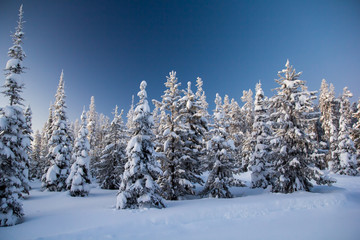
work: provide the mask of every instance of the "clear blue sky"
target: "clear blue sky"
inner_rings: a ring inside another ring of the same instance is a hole
[[[274,80],[288,58],[298,71],[303,71],[302,79],[306,80],[310,90],[318,90],[323,77],[335,85],[337,94],[341,93],[343,87],[347,85],[354,94],[353,102],[359,97],[360,81],[360,1],[337,0],[293,1],[130,1],[38,1],[0,0],[0,65],[4,67],[8,59],[7,52],[12,43],[9,34],[15,30],[19,5],[24,4],[25,31],[26,35],[23,47],[27,55],[24,65],[29,68],[24,76],[26,87],[24,94],[26,104],[30,104],[33,110],[34,129],[40,129],[47,119],[49,104],[54,98],[61,70],[64,69],[65,89],[67,97],[68,115],[71,121],[79,117],[84,105],[88,108],[91,95],[95,96],[97,111],[110,116],[116,104],[127,112],[131,101],[131,95],[138,93],[140,82],[145,79],[148,83],[148,94],[150,99],[159,99],[165,89],[164,84],[169,71],[175,70],[184,89],[188,81],[194,82],[198,76],[203,78],[208,101],[212,110],[215,94],[228,95],[242,104],[240,98],[244,89],[254,89],[256,83],[261,79],[266,96],[273,96],[271,89],[277,87]],[[1,107],[7,103],[1,95],[0,100]],[[1,86],[4,80],[4,75],[1,79]]]

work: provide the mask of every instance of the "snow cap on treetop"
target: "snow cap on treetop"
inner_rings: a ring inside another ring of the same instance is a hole
[[[147,85],[146,81],[144,80],[143,80],[140,85],[140,89],[142,90],[146,90],[145,89]]]
[[[176,71],[173,71],[169,72],[170,79],[171,78],[176,78]]]
[[[81,120],[84,122],[86,119],[86,110],[84,105],[83,107],[83,111],[81,116]]]

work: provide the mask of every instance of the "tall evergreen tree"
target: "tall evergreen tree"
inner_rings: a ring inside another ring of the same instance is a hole
[[[23,131],[23,134],[28,137],[31,143],[34,140],[32,134],[33,134],[32,125],[32,112],[30,106],[27,106],[25,109],[24,114],[26,125]],[[30,157],[32,153],[32,149],[30,144],[26,150],[28,155],[29,156],[28,161],[26,164],[26,168],[25,169],[24,174],[27,179],[29,179],[30,159],[31,161]]]
[[[99,114],[98,123],[98,131],[97,135],[98,143],[98,151],[100,151],[96,154],[99,156],[101,155],[101,149],[104,149],[105,145],[105,140],[104,142],[105,137],[108,133],[110,128],[111,122],[108,116],[107,116],[102,113]]]
[[[34,141],[33,141],[31,154],[30,171],[29,169],[30,174],[29,175],[30,179],[41,179],[43,172],[42,173],[41,162],[41,147],[42,149],[41,142],[41,135],[39,131],[37,130],[35,133],[34,137]]]
[[[272,165],[274,160],[274,155],[272,151],[270,142],[273,134],[269,125],[269,117],[267,109],[264,103],[264,93],[261,87],[260,81],[256,86],[256,92],[254,106],[254,122],[253,127],[252,138],[256,140],[255,148],[250,157],[251,182],[251,186],[254,188],[266,188],[272,185],[271,182],[273,172]]]
[[[216,107],[214,111],[214,125],[212,129],[211,127],[210,134],[212,137],[207,143],[207,149],[209,153],[209,157],[213,164],[204,188],[200,195],[205,196],[207,195],[212,197],[219,198],[230,198],[233,196],[229,190],[229,186],[242,186],[241,182],[233,177],[233,173],[235,169],[235,160],[233,156],[235,148],[233,140],[230,139],[225,126],[224,115],[225,117],[224,109],[221,98],[218,93],[216,95],[215,101]]]
[[[161,166],[164,173],[163,174],[158,181],[163,192],[164,198],[170,200],[176,200],[188,194],[195,194],[194,189],[195,188],[194,183],[200,183],[201,179],[191,164],[193,164],[192,160],[184,153],[187,143],[184,142],[184,134],[187,130],[183,122],[184,115],[182,113],[184,111],[184,106],[181,95],[180,85],[176,76],[176,72],[172,71],[167,78],[165,85],[167,88],[162,96],[161,111],[167,112],[165,113],[160,121],[161,125],[160,128],[162,132],[160,140],[162,144],[161,155]]]
[[[155,107],[154,108],[154,109],[152,113],[154,125],[153,126],[153,132],[155,135],[156,136],[158,135],[160,131],[159,131],[161,115],[160,106],[162,104],[157,104],[159,103],[155,100],[153,100],[153,103]]]
[[[199,77],[197,77],[196,84],[197,90],[195,94],[196,97],[200,103],[201,108],[201,112],[202,116],[206,118],[208,121],[209,123],[210,116],[207,110],[208,108],[208,104],[206,98],[205,92],[203,89],[203,80]]]
[[[241,154],[242,162],[241,170],[243,171],[247,171],[248,169],[250,158],[251,155],[254,150],[254,147],[255,143],[251,135],[253,130],[254,114],[253,115],[254,105],[252,95],[254,94],[250,88],[248,91],[244,90],[241,99],[244,103],[243,108],[242,106],[242,111],[244,119],[244,128],[243,132],[244,134],[243,138]]]
[[[191,82],[188,82],[188,86],[187,91],[184,91],[184,95],[179,101],[179,105],[180,109],[179,118],[181,118],[182,124],[182,129],[179,135],[182,139],[183,144],[184,144],[182,160],[184,165],[187,166],[189,172],[193,175],[191,178],[193,182],[198,183],[202,183],[200,176],[201,172],[205,169],[202,169],[202,160],[206,157],[205,144],[205,137],[208,130],[208,123],[203,111],[201,99],[197,98],[195,94],[191,91]]]
[[[165,142],[166,136],[162,136],[166,128],[166,125],[167,115],[165,111],[162,107],[162,103],[154,99],[152,101],[155,106],[154,110],[153,111],[153,117],[154,123],[153,128],[153,132],[155,136],[154,144],[156,156],[157,160],[162,164],[166,162],[166,157],[163,150],[163,143]]]
[[[281,86],[277,89],[277,94],[271,100],[271,106],[274,110],[270,117],[276,122],[273,126],[277,143],[274,149],[276,156],[274,163],[274,169],[273,186],[272,191],[275,192],[289,193],[301,190],[309,191],[312,186],[311,180],[315,180],[317,184],[331,184],[333,180],[324,175],[315,165],[314,160],[311,156],[313,151],[310,137],[305,132],[306,127],[304,126],[305,122],[313,121],[309,117],[307,97],[303,97],[309,94],[306,90],[304,81],[299,79],[301,72],[297,73],[287,60],[286,68],[278,73],[279,79],[275,81]]]
[[[322,142],[323,132],[320,121],[321,116],[321,112],[319,106],[315,105],[314,102],[317,98],[317,91],[308,91],[307,86],[302,86],[301,91],[299,98],[300,100],[297,104],[297,108],[301,110],[301,111],[305,113],[303,119],[300,123],[303,130],[304,128],[304,133],[308,135],[310,140],[311,157],[316,167],[320,169],[324,169],[327,167],[326,156],[327,151],[326,148],[327,147],[326,143]]]
[[[239,106],[237,101],[235,99],[231,99],[230,105],[229,120],[229,125],[228,129],[231,139],[233,139],[235,146],[237,147],[241,146],[243,137],[244,137],[244,133],[243,132],[245,128],[245,123],[240,106]]]
[[[322,128],[324,132],[323,140],[326,141],[329,150],[326,157],[327,161],[331,161],[332,157],[332,152],[335,151],[338,138],[339,124],[340,112],[339,114],[340,107],[340,103],[339,99],[335,98],[335,92],[333,84],[328,85],[325,79],[323,79],[321,84],[319,102],[320,116],[320,120]]]
[[[236,163],[235,163],[240,170],[246,170],[244,169],[240,169],[241,166],[243,166],[242,161],[242,148],[244,141],[244,136],[245,136],[243,131],[245,130],[245,120],[243,116],[243,113],[240,107],[235,99],[232,99],[230,103],[229,121],[228,132],[230,138],[234,141],[235,149],[235,153],[234,157],[236,161]]]
[[[340,125],[338,141],[335,149],[332,153],[332,159],[331,170],[337,173],[349,175],[356,175],[359,173],[356,169],[357,167],[356,154],[356,150],[354,146],[354,143],[350,137],[351,125],[351,114],[350,103],[349,98],[352,97],[352,93],[345,87],[341,98],[340,119]]]
[[[98,172],[97,171],[97,175],[100,187],[104,189],[119,189],[121,181],[121,176],[124,171],[124,166],[126,162],[126,156],[125,151],[127,139],[127,134],[123,120],[122,121],[123,109],[119,115],[118,112],[118,107],[116,106],[114,114],[114,118],[110,125],[110,129],[105,137],[105,146],[102,152],[102,155],[99,162],[96,167]]]
[[[51,161],[49,153],[49,144],[52,134],[54,120],[53,122],[53,107],[51,102],[50,104],[49,111],[49,115],[47,120],[43,127],[41,135],[41,147],[40,162],[42,174],[43,174],[41,178],[42,183],[43,187],[46,182],[46,178],[47,172],[51,165]]]
[[[244,103],[242,109],[244,116],[245,122],[245,126],[246,132],[252,132],[252,128],[254,119],[253,109],[254,109],[253,97],[253,93],[251,89],[247,90],[249,91],[244,90],[243,93],[243,97],[242,95],[241,99]]]
[[[24,134],[30,136],[28,137],[32,140],[31,141],[33,140],[32,137],[33,132],[32,127],[32,111],[30,106],[27,106],[24,112],[24,114],[26,122],[26,128],[24,130]]]
[[[325,137],[324,135],[326,142],[329,138],[330,134],[330,116],[331,100],[332,102],[331,96],[329,91],[329,87],[325,79],[323,79],[321,83],[319,99],[320,118],[320,121],[325,134]]]
[[[69,168],[72,148],[72,144],[71,139],[69,135],[69,131],[68,120],[66,113],[65,94],[64,88],[63,71],[61,74],[57,92],[55,96],[56,100],[54,104],[54,109],[53,124],[51,136],[49,140],[49,152],[48,157],[51,161],[51,165],[46,174],[43,184],[43,188],[47,189],[50,191],[62,191],[66,190],[66,180],[69,174]]]
[[[97,129],[98,115],[96,111],[95,100],[94,96],[92,96],[90,100],[89,110],[87,114],[88,119],[88,124],[87,126],[89,134],[89,143],[92,145],[96,145],[96,141],[97,141],[96,137]]]
[[[23,133],[27,127],[27,123],[23,113],[23,99],[21,95],[24,85],[19,77],[24,71],[25,67],[22,65],[25,55],[21,45],[24,37],[23,27],[24,26],[22,4],[19,10],[19,16],[18,25],[15,32],[12,36],[13,42],[13,46],[9,48],[8,56],[10,57],[6,65],[5,72],[5,83],[2,88],[6,89],[2,92],[9,100],[9,106],[1,107],[0,110],[0,226],[9,226],[18,223],[24,214],[20,199],[24,193],[28,193],[29,187],[27,176],[24,174],[27,170],[28,156],[27,151],[30,146],[30,140],[28,135]]]
[[[357,111],[353,113],[353,117],[357,120],[356,121],[353,126],[353,129],[351,135],[354,142],[354,145],[356,149],[357,153],[357,157],[358,165],[360,168],[360,100],[359,98],[357,105]]]
[[[211,120],[211,116],[208,112],[208,104],[206,99],[206,95],[204,90],[203,87],[204,84],[202,79],[199,77],[197,77],[196,84],[197,90],[195,94],[196,99],[200,106],[199,112],[203,118],[207,120],[207,125],[209,126]],[[209,170],[208,167],[208,163],[206,155],[203,154],[201,158],[201,171],[204,171]],[[203,147],[206,151],[206,142],[210,139],[209,130],[208,128],[204,133],[203,142]]]
[[[134,126],[133,120],[134,112],[134,95],[132,95],[132,102],[129,110],[127,114],[127,121],[126,126],[128,129],[132,129]]]
[[[154,147],[152,140],[154,137],[151,129],[153,122],[147,99],[146,86],[147,85],[144,80],[140,85],[140,91],[138,95],[140,99],[134,111],[134,119],[133,117],[134,128],[131,129],[132,137],[128,143],[126,150],[128,161],[125,166],[125,170],[122,176],[122,180],[119,192],[117,198],[117,209],[150,207],[161,208],[165,207],[163,200],[160,195],[160,189],[156,182],[156,180],[161,173],[161,170],[154,156]]]
[[[79,133],[77,132],[79,131],[81,126],[79,120],[80,119],[76,119],[73,124],[72,129],[73,127],[73,132],[75,133]]]
[[[99,119],[98,114],[96,111],[95,100],[94,96],[92,96],[90,102],[89,110],[87,113],[88,123],[87,128],[89,133],[88,135],[90,146],[90,167],[92,175],[92,176],[96,176],[96,171],[95,166],[99,161],[99,145],[98,130],[99,126],[98,117]]]
[[[162,146],[159,150],[162,156],[161,161],[161,167],[163,171],[163,175],[158,180],[164,198],[170,200],[177,200],[179,196],[183,195],[186,192],[192,192],[193,185],[188,181],[182,181],[178,174],[181,170],[177,168],[180,164],[181,152],[182,151],[181,147],[182,145],[180,137],[178,136],[179,124],[180,119],[178,117],[179,109],[178,102],[181,97],[180,94],[180,85],[176,76],[176,72],[172,71],[167,78],[167,82],[165,83],[166,89],[162,98],[161,106],[160,110],[165,113],[160,120],[160,134],[161,138],[159,140]],[[186,187],[179,183],[181,182],[188,183]]]
[[[336,98],[335,97],[335,89],[333,84],[330,84],[329,91],[329,99],[331,99],[330,105],[329,124],[329,135],[328,139],[329,145],[329,152],[327,160],[331,162],[332,156],[334,151],[336,151],[338,140],[339,133],[339,129],[340,109],[341,103],[340,99]]]
[[[24,25],[23,14],[22,5],[21,5],[19,14],[19,18],[15,33],[12,36],[13,46],[9,48],[8,55],[11,58],[6,62],[5,73],[5,83],[2,87],[6,89],[1,93],[5,95],[4,96],[9,98],[9,105],[12,106],[18,105],[23,106],[23,99],[21,95],[22,91],[23,91],[24,85],[21,80],[20,76],[26,68],[22,64],[23,60],[25,59],[26,55],[22,48],[23,38],[24,40],[23,23]]]
[[[67,187],[70,191],[70,195],[75,197],[79,196],[83,197],[88,195],[90,191],[90,182],[91,184],[89,167],[90,159],[89,154],[90,150],[90,146],[88,138],[88,133],[86,116],[85,107],[81,116],[81,127],[76,138],[74,146],[74,152],[72,157],[74,158],[74,162],[71,168],[71,171],[66,181]]]
[[[222,105],[223,113],[223,121],[222,119],[225,129],[226,127],[227,132],[229,132],[230,124],[230,115],[232,108],[231,110],[231,105],[230,100],[228,95],[225,95],[223,101],[223,107]]]
[[[351,126],[355,126],[358,121],[358,119],[355,114],[357,113],[359,109],[358,108],[358,102],[353,102],[351,106],[351,110],[352,114],[351,119]]]

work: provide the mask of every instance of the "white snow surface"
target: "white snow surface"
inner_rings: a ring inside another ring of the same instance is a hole
[[[161,209],[115,210],[117,190],[102,190],[94,185],[88,197],[76,198],[69,196],[68,192],[40,192],[40,182],[33,182],[30,196],[23,201],[26,216],[21,224],[9,227],[0,228],[0,240],[25,240],[30,239],[57,240],[130,239],[167,239],[239,239],[277,239],[319,239],[359,239],[360,231],[358,224],[360,220],[360,177],[333,175],[339,181],[331,187],[325,186],[315,186],[311,192],[298,192],[290,194],[275,194],[262,189],[251,189],[247,187],[230,189],[235,197],[231,199],[216,199],[212,198],[200,199],[191,197],[187,200],[173,201],[166,201],[167,208]],[[240,179],[250,184],[250,172],[239,175]]]

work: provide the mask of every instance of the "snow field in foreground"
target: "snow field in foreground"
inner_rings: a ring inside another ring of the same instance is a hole
[[[198,199],[175,201],[166,201],[166,209],[115,210],[116,198],[117,191],[92,188],[88,197],[72,197],[66,192],[40,192],[39,182],[32,183],[33,189],[29,198],[23,201],[26,216],[23,223],[10,227],[0,228],[0,240],[53,239],[145,239],[290,239],[358,239],[360,232],[358,225],[360,221],[360,177],[354,177],[334,175],[338,182],[331,187],[323,186],[315,186],[311,192],[298,192],[291,194],[274,194],[261,189],[237,188],[231,188],[235,198],[231,199]],[[240,175],[242,180],[249,181],[249,173]]]

